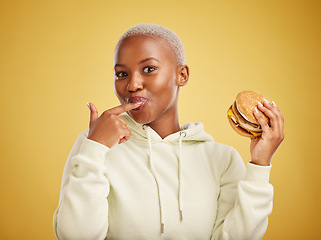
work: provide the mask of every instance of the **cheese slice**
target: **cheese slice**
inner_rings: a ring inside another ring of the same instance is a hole
[[[237,119],[232,110],[233,109],[229,109],[228,113],[227,113],[231,118],[235,124],[239,124],[238,123]]]
[[[259,132],[258,132],[248,131],[255,136],[259,136],[263,133]]]

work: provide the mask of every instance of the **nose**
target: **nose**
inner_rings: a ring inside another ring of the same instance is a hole
[[[128,83],[126,87],[126,90],[130,92],[135,92],[139,91],[143,89],[143,80],[141,76],[140,77],[139,73],[134,73],[136,74],[132,74],[132,75],[129,79]]]

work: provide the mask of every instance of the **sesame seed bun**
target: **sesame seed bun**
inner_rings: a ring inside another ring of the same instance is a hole
[[[264,99],[266,99],[263,95],[255,91],[250,91],[246,90],[248,91],[243,91],[237,94],[235,102],[238,110],[241,115],[247,120],[252,123],[259,124],[254,115],[254,110],[257,106],[259,102],[263,104]],[[260,111],[261,116],[268,122],[268,118],[261,112]]]

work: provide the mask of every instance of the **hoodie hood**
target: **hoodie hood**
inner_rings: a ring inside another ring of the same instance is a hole
[[[214,141],[211,135],[210,135],[204,131],[203,123],[198,122],[194,123],[190,122],[185,124],[181,126],[181,131],[172,134],[168,136],[163,139],[150,127],[150,139],[152,143],[160,141],[165,141],[174,144],[178,144],[180,140],[180,137],[183,131],[184,135],[182,141],[187,142],[205,142]],[[124,114],[120,116],[128,123],[127,127],[131,130],[131,140],[140,141],[144,141],[148,140],[148,136],[147,132],[143,129],[144,124],[140,124],[136,122],[127,114]]]

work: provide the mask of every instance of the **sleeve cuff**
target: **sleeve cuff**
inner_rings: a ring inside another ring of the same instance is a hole
[[[80,148],[80,149],[79,153],[85,155],[89,158],[95,161],[102,162],[104,162],[105,158],[105,154],[109,151],[110,148],[102,144],[95,141],[91,140],[87,138],[87,139],[84,140]]]
[[[248,162],[247,164],[247,168],[245,180],[251,182],[256,182],[257,184],[264,183],[262,184],[270,182],[269,181],[270,173],[272,165],[266,166],[261,166],[253,164]]]

